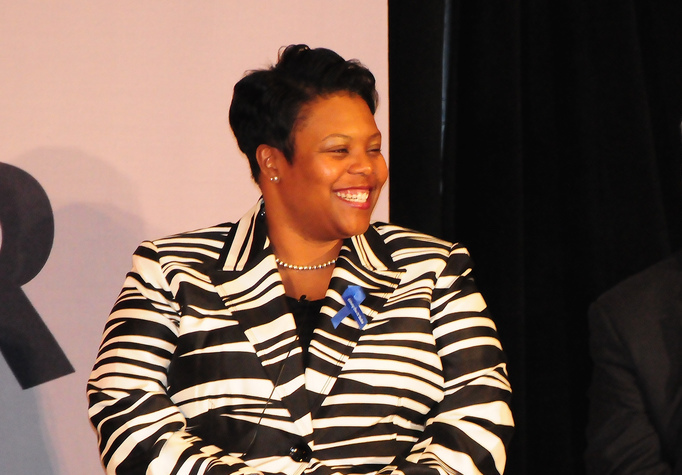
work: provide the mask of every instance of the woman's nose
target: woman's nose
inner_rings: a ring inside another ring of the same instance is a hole
[[[371,157],[369,153],[363,151],[357,154],[354,158],[353,162],[348,170],[352,173],[359,174],[368,174],[372,173],[374,166],[374,162],[377,158]]]

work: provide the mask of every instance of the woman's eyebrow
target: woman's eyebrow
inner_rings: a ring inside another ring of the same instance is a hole
[[[343,134],[338,133],[334,133],[325,137],[320,141],[322,141],[326,140],[330,138],[341,138],[349,140],[351,140],[353,137]],[[381,132],[376,132],[368,137],[369,139],[380,138],[381,138]]]

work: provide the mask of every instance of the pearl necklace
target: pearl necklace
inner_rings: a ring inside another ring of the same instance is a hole
[[[275,257],[275,260],[278,265],[284,268],[299,271],[299,270],[303,271],[310,270],[317,270],[322,269],[335,264],[337,260],[336,258],[328,261],[324,263],[317,265],[312,265],[300,266],[286,263],[280,260],[279,258]]]

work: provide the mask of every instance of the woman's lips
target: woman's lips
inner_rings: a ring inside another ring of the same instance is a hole
[[[363,208],[369,206],[370,190],[368,189],[345,189],[343,190],[334,191],[335,195],[342,200],[354,206]]]

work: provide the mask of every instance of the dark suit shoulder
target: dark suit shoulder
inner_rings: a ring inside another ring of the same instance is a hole
[[[649,313],[651,309],[659,309],[672,300],[682,300],[682,250],[678,252],[618,284],[600,296],[593,305],[611,313],[619,315],[625,315]]]

